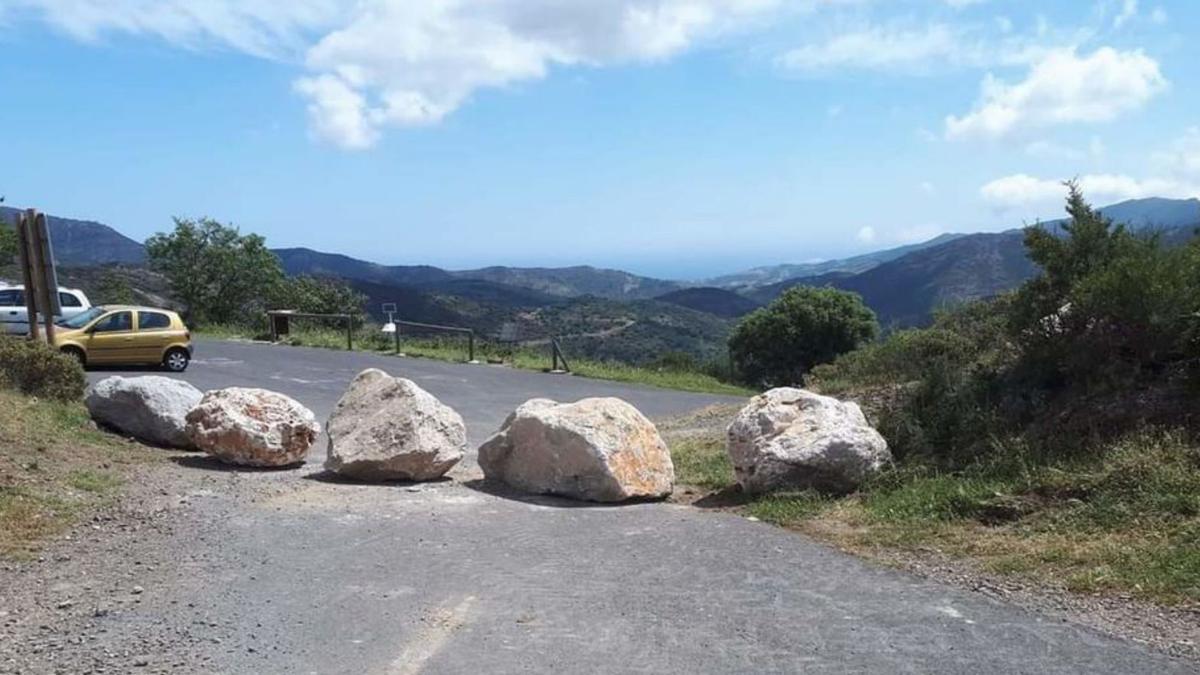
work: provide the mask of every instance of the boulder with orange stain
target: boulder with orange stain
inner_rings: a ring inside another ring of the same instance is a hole
[[[282,394],[261,389],[232,387],[208,392],[187,415],[186,432],[197,448],[226,463],[260,467],[277,467],[301,464],[320,431],[314,413],[296,401]]]
[[[529,400],[510,415],[498,433],[479,448],[479,463],[486,477],[530,493],[551,494],[595,502],[615,502],[639,498],[660,498],[670,495],[674,482],[674,470],[669,451],[654,425],[633,406],[617,398],[590,398],[566,405],[545,399]]]

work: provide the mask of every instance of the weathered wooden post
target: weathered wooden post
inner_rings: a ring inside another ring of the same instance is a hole
[[[15,230],[18,241],[19,262],[22,272],[22,278],[24,286],[24,295],[27,312],[27,324],[29,328],[29,339],[34,340],[39,339],[39,330],[37,324],[37,308],[33,269],[33,260],[30,236],[26,213],[18,213],[15,225]]]
[[[45,336],[47,342],[53,346],[55,334],[54,316],[61,314],[56,269],[46,216],[30,208],[29,213],[29,221],[32,234],[35,264],[35,279],[39,286],[39,297],[44,320]]]

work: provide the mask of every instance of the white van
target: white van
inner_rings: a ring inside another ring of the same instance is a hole
[[[0,333],[24,335],[29,333],[29,326],[24,285],[9,286],[0,284]],[[59,299],[62,311],[61,316],[56,316],[55,320],[68,319],[92,307],[86,295],[80,290],[67,288],[59,286]]]

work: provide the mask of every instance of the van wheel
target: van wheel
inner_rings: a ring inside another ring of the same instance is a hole
[[[87,366],[85,353],[79,349],[71,347],[66,347],[61,350],[62,353],[75,359],[81,367],[86,369]]]
[[[178,348],[170,349],[165,355],[163,362],[163,367],[172,372],[182,372],[186,370],[190,361],[190,356],[186,350]]]

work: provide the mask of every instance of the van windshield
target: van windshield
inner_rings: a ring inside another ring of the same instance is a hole
[[[55,324],[63,327],[73,329],[81,328],[100,316],[106,311],[98,307],[93,307],[68,319],[60,320]]]

